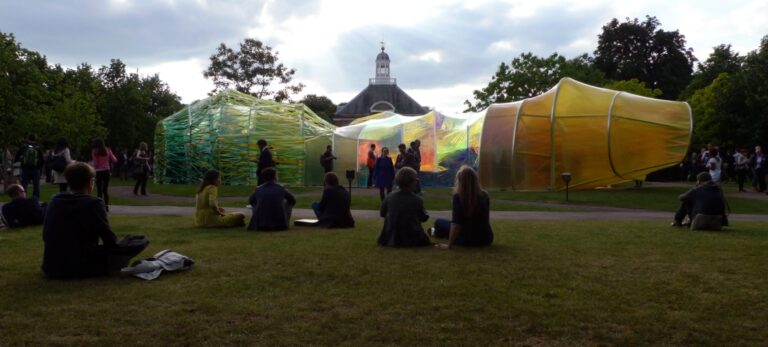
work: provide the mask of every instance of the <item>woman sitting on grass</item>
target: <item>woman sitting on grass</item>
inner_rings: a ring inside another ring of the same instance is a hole
[[[383,229],[378,240],[378,244],[383,246],[404,247],[426,246],[432,243],[424,231],[421,224],[429,219],[429,215],[425,211],[422,198],[414,193],[417,183],[417,176],[416,171],[408,167],[403,167],[396,173],[395,180],[400,190],[390,194],[386,197],[381,206],[380,215],[385,218]]]
[[[195,225],[199,227],[233,227],[244,226],[245,215],[241,213],[224,213],[224,209],[218,206],[218,188],[221,184],[220,175],[217,170],[209,169],[205,174],[196,196],[196,204]]]
[[[455,245],[472,247],[489,246],[493,241],[493,234],[489,219],[490,205],[488,193],[481,188],[477,173],[470,167],[463,165],[456,175],[453,198],[452,221],[440,218],[435,221],[435,226],[433,230],[433,236],[440,238],[447,238],[449,242],[436,245],[442,249],[448,249]]]

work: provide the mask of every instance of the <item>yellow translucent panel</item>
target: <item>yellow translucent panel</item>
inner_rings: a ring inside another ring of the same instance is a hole
[[[563,189],[565,185],[561,174],[568,171],[571,175],[570,188],[583,189],[613,184],[635,179],[643,179],[646,174],[677,163],[684,158],[690,139],[692,123],[690,109],[686,103],[653,99],[591,86],[564,77],[553,89],[538,96],[514,103],[493,105],[488,109],[483,127],[480,154],[480,174],[482,185],[491,188],[537,189]]]
[[[554,169],[555,173],[570,172],[572,179],[569,186],[576,188],[582,187],[587,188],[600,184],[615,176],[608,160],[608,138],[607,119],[611,103],[616,92],[610,90],[594,87],[571,80],[564,80],[559,85],[554,112]],[[555,189],[565,188],[564,181],[556,175],[552,183]]]

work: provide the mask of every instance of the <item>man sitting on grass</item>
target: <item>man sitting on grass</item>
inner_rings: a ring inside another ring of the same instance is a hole
[[[351,199],[349,193],[346,189],[339,184],[338,176],[332,172],[327,172],[324,177],[324,190],[320,202],[312,202],[312,208],[319,221],[314,226],[333,228],[354,228],[355,223],[351,213]]]
[[[21,185],[13,184],[8,187],[7,192],[12,200],[2,206],[2,214],[9,228],[17,228],[43,224],[45,212],[45,205],[41,205],[38,199],[34,197],[28,199],[24,189]]]
[[[287,230],[292,212],[292,208],[296,203],[295,197],[281,185],[277,183],[277,174],[274,167],[267,167],[260,173],[264,183],[256,189],[249,199],[249,203],[252,207],[252,217],[247,230],[264,231],[276,231]]]
[[[714,229],[718,230],[723,226],[727,226],[728,224],[725,212],[725,202],[723,193],[719,185],[712,181],[710,174],[707,172],[702,172],[697,175],[697,185],[685,193],[679,196],[681,205],[675,214],[674,221],[671,225],[678,227],[691,224],[696,218],[697,215],[702,215],[700,219],[714,219],[713,223],[706,223],[700,227],[694,225],[691,229]],[[690,222],[683,223],[686,216]]]
[[[377,243],[382,246],[402,247],[430,246],[431,241],[420,224],[430,219],[424,207],[423,199],[414,193],[417,186],[417,174],[415,170],[409,167],[403,167],[396,173],[395,180],[400,190],[387,196],[383,202],[380,211],[380,216],[386,219]]]
[[[42,270],[47,277],[59,279],[79,278],[101,276],[118,271],[147,246],[148,242],[142,237],[129,237],[118,241],[110,226],[107,216],[105,205],[102,199],[90,196],[95,184],[95,170],[86,163],[76,162],[68,166],[63,173],[71,188],[71,192],[58,193],[48,206],[43,229],[44,252]],[[99,238],[103,244],[99,246]]]

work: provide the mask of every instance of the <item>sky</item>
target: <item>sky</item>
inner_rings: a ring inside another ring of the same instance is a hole
[[[390,0],[385,1],[287,0],[67,0],[0,0],[0,32],[13,33],[22,46],[46,55],[50,63],[73,68],[84,61],[97,68],[118,57],[133,71],[143,75],[158,74],[186,104],[206,97],[214,85],[202,75],[217,47],[222,42],[233,48],[248,37],[260,40],[279,52],[279,61],[297,71],[293,80],[306,84],[303,94],[325,95],[337,104],[348,101],[365,88],[374,74],[374,62],[382,40],[391,59],[391,77],[396,78],[399,86],[420,103],[447,114],[462,112],[465,100],[472,98],[472,91],[485,86],[501,62],[508,62],[525,52],[546,56],[556,52],[569,58],[594,51],[601,28],[612,19],[657,17],[663,30],[679,30],[699,60],[705,60],[715,45],[729,44],[742,55],[757,49],[761,38],[768,33],[768,0],[701,1],[531,0],[518,1]]]

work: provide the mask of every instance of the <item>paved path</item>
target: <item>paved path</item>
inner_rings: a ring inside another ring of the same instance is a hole
[[[510,220],[631,220],[637,221],[652,220],[672,220],[673,212],[666,212],[624,209],[623,211],[584,211],[562,212],[528,211],[491,211],[491,219]],[[190,216],[194,215],[194,207],[160,206],[110,206],[110,213],[116,215],[175,215]],[[753,221],[768,222],[768,215],[732,214],[728,218],[733,221]],[[352,210],[353,216],[360,218],[379,218],[378,211],[370,210]],[[313,212],[309,209],[294,209],[293,214],[294,218],[314,218]],[[450,218],[450,211],[428,211],[432,217]],[[241,212],[250,217],[250,210],[245,208],[228,208],[228,212]]]

